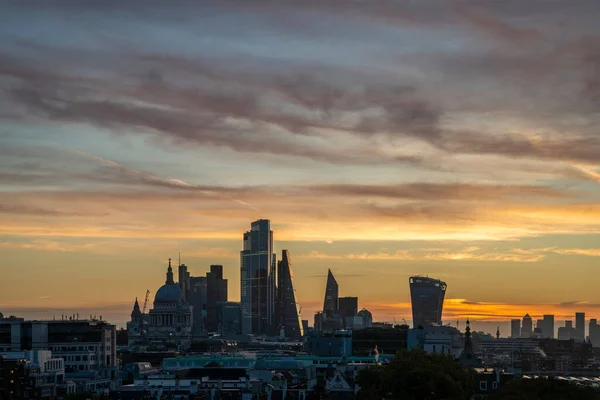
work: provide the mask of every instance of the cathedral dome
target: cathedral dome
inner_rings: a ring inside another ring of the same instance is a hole
[[[171,264],[171,259],[169,259],[169,263],[167,271],[165,284],[159,288],[155,295],[154,304],[154,308],[163,308],[175,306],[182,306],[185,302],[184,294],[179,284],[175,283],[173,279],[173,274]]]
[[[155,296],[154,304],[166,304],[164,303],[173,304],[180,304],[184,302],[184,298],[183,293],[179,285],[175,283],[167,283],[158,289]]]

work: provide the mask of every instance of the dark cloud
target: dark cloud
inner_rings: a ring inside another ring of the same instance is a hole
[[[454,8],[453,18],[446,25],[425,12],[438,2],[417,6],[406,3],[382,2],[372,7],[353,1],[345,10],[364,10],[369,18],[394,18],[419,25],[453,29],[456,25],[483,32],[501,42],[515,44],[516,49],[488,46],[438,54],[420,54],[420,61],[443,77],[441,91],[446,100],[436,98],[427,80],[373,74],[350,67],[295,64],[289,61],[246,56],[241,64],[239,55],[226,58],[188,59],[165,53],[150,54],[130,49],[125,54],[113,49],[109,61],[120,55],[122,60],[100,78],[81,71],[78,50],[64,51],[62,61],[42,46],[24,42],[16,45],[37,49],[29,60],[5,54],[0,58],[0,74],[8,82],[4,101],[10,101],[24,119],[34,115],[59,122],[87,123],[120,132],[140,132],[166,138],[174,144],[225,147],[241,152],[289,156],[340,164],[408,163],[432,167],[433,163],[418,155],[389,155],[373,144],[375,139],[385,138],[391,148],[399,148],[405,139],[424,141],[440,152],[451,154],[486,154],[514,157],[592,163],[599,161],[600,140],[593,124],[585,128],[570,121],[581,117],[591,120],[598,115],[600,51],[594,36],[572,36],[560,41],[540,28],[557,9],[551,7],[538,16],[534,8],[509,2],[505,6],[462,4]],[[492,133],[458,130],[445,125],[457,112],[484,111],[487,106],[538,120],[541,127],[557,130],[554,134],[535,139],[520,132]],[[332,12],[338,8],[334,3],[307,2],[302,4],[262,1],[261,5],[232,2],[222,7],[231,9],[248,8],[257,13],[281,15],[296,9],[312,12]],[[351,135],[353,145],[340,148],[329,140],[327,130]],[[399,54],[391,49],[389,53],[401,55],[405,61],[418,60],[419,54]],[[476,87],[485,86],[480,102]],[[48,58],[53,61],[41,64],[37,58]],[[571,70],[568,80],[558,78]],[[569,8],[568,13],[582,12]],[[453,90],[443,93],[446,86]]]
[[[563,198],[567,196],[567,191],[544,186],[511,186],[455,183],[451,184],[416,183],[412,184],[388,185],[366,185],[354,184],[313,186],[313,190],[319,193],[344,196],[377,197],[405,199],[442,201],[449,200],[476,201],[503,200],[507,198],[523,198],[532,197],[537,199],[542,198]]]

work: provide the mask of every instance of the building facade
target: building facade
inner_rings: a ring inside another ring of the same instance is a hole
[[[541,329],[542,337],[547,338],[551,338],[551,339],[555,337],[554,319],[554,315],[544,315],[542,320],[541,323]]]
[[[411,298],[411,302],[413,318],[413,327],[417,327],[438,326],[442,324],[442,316],[444,299],[447,287],[446,283],[438,279],[434,279],[426,277],[416,276],[409,279]]]
[[[522,320],[521,331],[521,337],[528,338],[532,336],[533,334],[533,321],[530,315],[526,314],[523,318]]]
[[[218,328],[217,332],[222,335],[234,335],[241,334],[241,306],[239,302],[232,302],[227,301],[223,302],[216,302]]]
[[[55,362],[45,363],[59,358],[63,360],[61,367],[69,374],[83,374],[92,372],[108,380],[117,378],[118,361],[116,351],[116,330],[115,326],[98,319],[78,320],[72,316],[67,318],[63,316],[62,320],[42,321],[29,321],[17,318],[0,319],[0,332],[9,332],[9,335],[4,334],[0,336],[0,351],[5,353],[34,352],[36,356],[31,356],[33,361],[41,363],[42,368],[57,367]],[[43,350],[51,351],[52,357],[46,355]]]
[[[512,319],[511,322],[511,338],[517,338],[521,336],[521,323],[520,319]]]
[[[222,302],[226,302],[228,299],[228,283],[226,279],[223,279],[223,265],[211,265],[206,277],[207,292],[206,307],[206,327],[208,332],[212,333],[218,331],[218,318],[217,303]]]
[[[575,314],[575,340],[578,342],[583,342],[585,339],[585,313],[581,312]]]
[[[344,319],[344,324],[345,328],[349,329],[348,319],[352,318],[356,316],[358,312],[358,297],[340,297],[338,300],[339,315]]]
[[[259,220],[252,222],[250,231],[243,234],[243,249],[240,253],[241,297],[242,321],[242,333],[247,334],[263,335],[274,333],[275,292],[275,254],[273,254],[273,233],[270,228],[270,220]]]

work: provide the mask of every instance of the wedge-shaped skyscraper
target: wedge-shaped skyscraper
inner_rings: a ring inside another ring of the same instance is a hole
[[[277,309],[279,329],[283,328],[285,336],[289,338],[298,339],[303,336],[303,328],[297,304],[294,287],[294,279],[289,251],[283,250],[281,259],[277,265],[278,288],[277,292],[278,298],[277,305]]]
[[[446,283],[438,279],[434,279],[420,276],[416,276],[409,279],[411,298],[411,302],[413,318],[413,325],[415,328],[420,326],[425,327],[435,325],[441,325],[442,321],[442,315],[444,299],[447,286]]]
[[[338,284],[331,271],[332,270],[328,270],[328,276],[326,286],[325,296],[324,301],[323,312],[326,317],[331,317],[337,314],[339,305],[338,307],[339,288]]]

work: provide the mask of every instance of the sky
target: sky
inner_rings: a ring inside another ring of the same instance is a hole
[[[600,3],[593,1],[364,1],[352,0],[160,2],[0,1],[0,253],[2,257],[0,312],[38,318],[74,313],[102,315],[120,325],[127,320],[134,300],[164,283],[167,259],[180,257],[194,275],[203,275],[211,264],[223,264],[231,301],[239,299],[239,256],[243,235],[254,219],[271,219],[277,253],[289,249],[302,316],[312,322],[314,312],[322,307],[327,270],[331,269],[340,285],[340,296],[354,296],[381,321],[411,320],[408,278],[416,273],[437,277],[448,283],[444,321],[470,320],[491,331],[512,318],[555,313],[557,320],[573,319],[576,310],[600,318],[600,293],[596,280],[600,257],[600,72]]]

